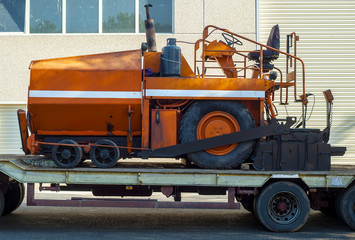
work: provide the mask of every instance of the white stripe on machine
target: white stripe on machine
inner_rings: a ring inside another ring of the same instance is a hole
[[[200,97],[223,98],[265,98],[265,91],[261,91],[239,90],[233,90],[235,91],[227,90],[178,90],[158,89],[147,89],[146,92],[146,96],[157,97]]]
[[[180,90],[158,89],[146,89],[146,96],[151,97],[192,97],[227,98],[265,98],[265,92],[263,91],[236,90],[235,91],[225,90]],[[113,98],[120,99],[118,98],[135,99],[140,99],[142,96],[142,92],[122,91],[65,91],[43,90],[29,90],[29,97],[48,98]]]
[[[29,93],[29,97],[50,98],[113,98],[120,99],[118,98],[135,99],[139,99],[142,97],[142,93],[139,91],[140,92],[124,91],[63,91],[41,90],[30,90]]]

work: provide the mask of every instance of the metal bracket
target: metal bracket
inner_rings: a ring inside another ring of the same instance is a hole
[[[179,144],[167,147],[160,148],[147,151],[143,151],[137,154],[138,156],[143,158],[154,157],[177,157],[186,154],[190,153],[218,147],[226,145],[248,141],[261,138],[267,136],[286,134],[288,134],[292,125],[296,122],[296,118],[292,117],[288,117],[283,121],[287,121],[281,124],[274,120],[268,125],[250,129],[215,137],[209,138],[204,139],[196,141]]]

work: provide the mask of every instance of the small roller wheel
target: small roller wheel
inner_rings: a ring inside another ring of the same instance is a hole
[[[78,146],[55,145],[52,149],[52,157],[55,163],[58,167],[65,168],[72,168],[79,164],[82,158],[83,152],[82,153],[82,148]],[[67,139],[66,139],[59,142],[57,143],[61,144],[78,145],[75,141]]]
[[[25,188],[23,183],[20,183],[15,180],[10,180],[8,185],[8,189],[4,197],[5,199],[5,204],[4,209],[2,215],[4,216],[9,214],[16,210],[21,204],[23,201],[25,193]]]
[[[341,194],[337,202],[337,211],[339,218],[343,220],[348,226],[354,230],[355,230],[355,186],[352,186]]]
[[[271,231],[278,232],[291,232],[296,231],[302,227],[307,221],[310,211],[310,202],[305,192],[301,187],[294,183],[288,182],[275,182],[264,188],[257,197],[255,204],[255,214],[262,225]]]
[[[94,165],[100,168],[109,168],[114,166],[117,162],[120,156],[120,154],[119,149],[118,149],[116,144],[112,141],[107,139],[102,139],[104,140],[100,140],[95,143],[97,145],[102,145],[100,146],[92,146],[90,150],[90,158]]]

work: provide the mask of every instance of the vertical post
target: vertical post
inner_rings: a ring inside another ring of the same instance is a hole
[[[235,199],[235,188],[233,187],[229,187],[228,190],[228,209],[234,209]]]
[[[35,201],[35,196],[34,183],[28,183],[27,186],[27,206],[36,206]]]

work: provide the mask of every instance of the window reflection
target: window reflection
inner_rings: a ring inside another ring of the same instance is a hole
[[[24,32],[25,8],[25,0],[0,0],[0,32]]]
[[[30,33],[62,33],[62,0],[30,0]]]
[[[98,0],[67,0],[67,12],[66,27],[67,33],[98,33]]]
[[[172,0],[140,0],[139,9],[139,16],[140,20],[139,27],[140,32],[145,32],[144,25],[144,21],[146,18],[146,14],[145,10],[144,5],[148,4],[152,4],[154,6],[150,9],[151,17],[153,20],[154,18],[155,26],[155,31],[158,33],[172,33]]]
[[[103,33],[133,33],[135,30],[135,1],[131,0],[103,0]]]

